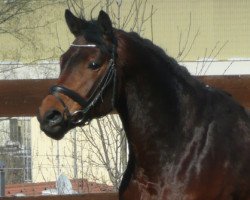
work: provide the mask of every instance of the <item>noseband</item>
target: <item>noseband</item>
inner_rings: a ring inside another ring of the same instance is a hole
[[[113,46],[112,52],[112,56],[109,62],[108,68],[105,74],[99,82],[94,90],[88,99],[84,99],[84,98],[74,91],[62,85],[55,85],[50,88],[50,94],[56,97],[59,102],[63,105],[64,109],[64,114],[66,114],[67,118],[71,124],[72,125],[84,125],[84,123],[86,123],[87,116],[89,112],[89,110],[95,106],[98,101],[102,96],[104,91],[113,79],[113,86],[112,105],[114,108],[115,99],[116,77],[116,71],[114,62],[115,58],[115,46]],[[60,93],[65,95],[72,99],[74,101],[78,103],[83,109],[78,110],[72,113],[71,114],[67,106],[64,102],[59,95]],[[71,44],[71,46],[80,47],[96,47],[96,45],[95,44],[91,44],[81,45]]]

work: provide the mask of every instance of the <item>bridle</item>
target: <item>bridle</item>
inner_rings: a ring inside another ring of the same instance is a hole
[[[114,107],[115,102],[116,82],[115,56],[115,45],[113,45],[112,50],[111,56],[107,70],[105,74],[99,82],[94,90],[90,96],[87,100],[85,99],[80,95],[74,91],[62,85],[55,85],[50,88],[50,94],[56,97],[57,100],[61,103],[64,108],[64,114],[66,114],[66,116],[70,124],[68,125],[76,125],[74,126],[84,125],[87,121],[87,116],[91,108],[93,108],[101,98],[103,94],[103,93],[109,84],[113,81],[112,105]],[[72,99],[74,101],[78,103],[83,109],[78,110],[72,113],[71,114],[67,106],[60,96],[60,93],[65,95]],[[83,48],[87,48],[98,47],[94,44],[85,44],[83,45],[71,44],[71,46]]]

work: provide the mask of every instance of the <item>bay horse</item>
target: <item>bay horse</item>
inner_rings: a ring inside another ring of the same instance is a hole
[[[250,117],[247,111],[240,105],[227,93],[207,86],[190,75],[187,70],[150,41],[133,32],[127,32],[113,28],[110,18],[104,11],[100,11],[97,20],[88,20],[74,16],[70,11],[66,9],[65,16],[68,27],[75,39],[69,48],[60,58],[60,74],[56,85],[52,86],[48,95],[43,100],[39,110],[38,118],[41,128],[49,137],[59,140],[71,129],[77,126],[83,126],[90,120],[115,112],[119,113],[129,144],[129,158],[128,165],[119,189],[119,199],[126,200],[250,200]]]

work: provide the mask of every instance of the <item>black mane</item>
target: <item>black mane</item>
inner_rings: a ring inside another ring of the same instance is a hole
[[[132,41],[134,46],[133,48],[138,48],[137,52],[142,55],[143,60],[144,59],[148,59],[146,61],[146,65],[149,63],[155,63],[153,64],[151,73],[156,75],[158,80],[162,83],[169,84],[169,80],[175,77],[182,81],[188,86],[192,87],[205,88],[205,85],[201,82],[192,76],[185,67],[181,65],[172,57],[166,54],[166,52],[160,47],[156,45],[151,41],[148,39],[143,38],[136,33],[135,32],[131,32],[127,33],[125,32],[123,33],[127,35],[128,39]],[[147,55],[149,56],[144,56]]]

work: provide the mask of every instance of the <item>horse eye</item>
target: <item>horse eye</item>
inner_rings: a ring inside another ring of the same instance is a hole
[[[95,62],[91,62],[89,65],[89,68],[93,70],[95,70],[99,68],[100,66],[101,65]]]

